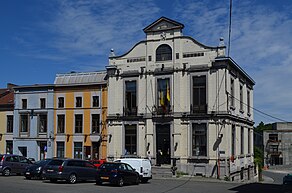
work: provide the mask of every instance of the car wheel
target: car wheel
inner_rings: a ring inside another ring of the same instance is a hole
[[[31,180],[31,177],[29,176],[24,177],[28,180]]]
[[[148,179],[141,179],[142,184],[143,183],[147,183],[148,181]]]
[[[96,183],[98,185],[102,185],[102,181],[97,180]]]
[[[77,178],[76,174],[71,174],[69,177],[68,182],[71,184],[73,184],[77,182]]]
[[[137,185],[139,184],[140,180],[139,176],[137,176],[134,184]]]
[[[10,176],[11,172],[10,169],[6,168],[3,172],[3,175],[6,176]]]
[[[124,185],[124,181],[122,177],[118,180],[118,184],[117,185],[121,187]]]

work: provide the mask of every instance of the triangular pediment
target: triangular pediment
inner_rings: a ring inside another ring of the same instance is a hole
[[[145,33],[150,32],[163,31],[175,29],[183,29],[184,27],[184,25],[180,23],[165,17],[162,17],[160,18],[154,22],[143,29],[143,30]]]

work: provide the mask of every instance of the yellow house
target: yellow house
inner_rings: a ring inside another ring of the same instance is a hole
[[[106,71],[101,71],[99,72],[76,73],[62,74],[57,74],[55,80],[54,109],[55,107],[54,120],[54,134],[55,156],[58,157],[62,157],[86,159],[106,159],[107,155],[107,126],[106,122],[107,112],[107,90]]]
[[[13,84],[8,84],[7,87],[8,88],[0,89],[0,154],[9,153],[13,153],[13,120],[14,100],[14,94],[12,88]]]

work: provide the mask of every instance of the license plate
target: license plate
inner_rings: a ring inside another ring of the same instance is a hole
[[[101,179],[108,180],[110,178],[108,177],[101,177]]]
[[[47,172],[53,172],[55,170],[49,169],[48,168]]]

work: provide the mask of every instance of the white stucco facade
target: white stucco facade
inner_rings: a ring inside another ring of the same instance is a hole
[[[184,25],[168,18],[162,17],[145,28],[146,39],[138,43],[128,52],[120,56],[115,56],[113,49],[107,67],[108,77],[108,134],[110,138],[108,145],[108,159],[116,159],[129,152],[141,157],[152,157],[152,164],[162,164],[175,165],[181,171],[194,175],[201,175],[209,177],[228,177],[232,180],[244,180],[252,177],[253,158],[253,91],[254,81],[230,58],[225,56],[225,46],[212,47],[203,45],[192,38],[181,34]]]

